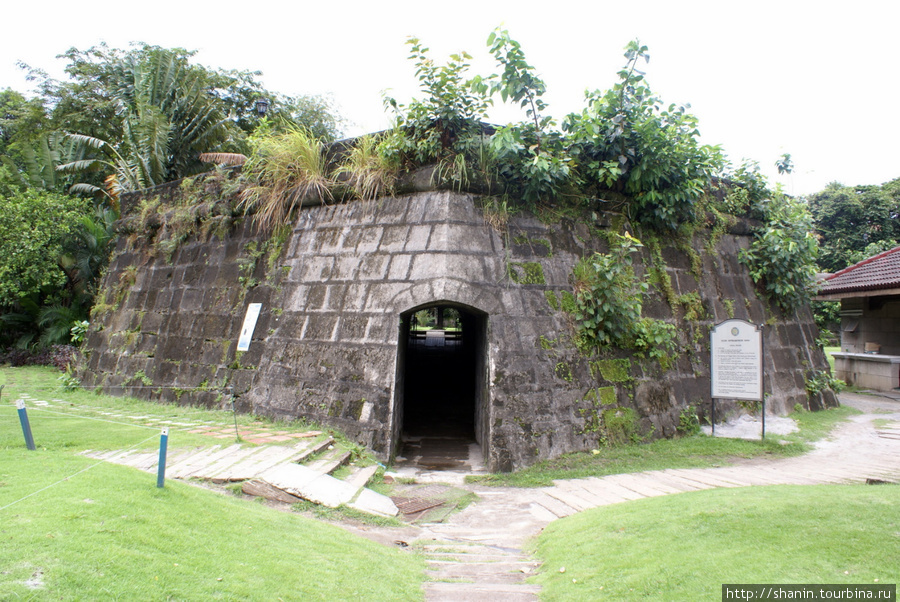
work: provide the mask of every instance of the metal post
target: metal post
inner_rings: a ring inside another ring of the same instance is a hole
[[[763,393],[762,408],[762,417],[761,421],[762,423],[761,438],[764,442],[765,438],[765,418],[766,410],[765,397],[765,393]]]
[[[712,437],[715,437],[715,417],[716,399],[712,397],[712,417],[711,421],[712,425]]]
[[[236,438],[236,441],[240,441],[240,436],[236,416],[236,411],[233,390],[230,386],[226,390],[232,407]]]
[[[164,487],[165,473],[166,463],[167,443],[169,429],[166,427],[161,430],[158,468],[157,488],[161,488]]]
[[[34,451],[36,447],[34,442],[30,425],[28,418],[24,399],[19,399],[16,403],[18,413],[26,444],[28,450]]]
[[[766,401],[765,384],[765,370],[761,369],[760,374],[760,388],[762,405],[761,436],[761,441],[765,441],[765,422],[766,406],[765,399]],[[764,327],[760,326],[760,348],[761,368],[765,360],[764,350],[765,350],[764,336],[762,336],[763,328]]]

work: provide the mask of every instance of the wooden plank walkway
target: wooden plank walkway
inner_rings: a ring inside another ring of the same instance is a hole
[[[293,445],[276,446],[266,445],[251,447],[235,444],[225,447],[220,445],[169,451],[166,460],[166,478],[188,479],[193,478],[205,479],[218,483],[249,480],[257,477],[275,466],[286,463],[299,463],[334,443],[330,436],[322,440],[304,439]],[[159,456],[158,451],[108,451],[98,452],[87,450],[83,455],[117,464],[125,465],[151,472],[157,471]]]

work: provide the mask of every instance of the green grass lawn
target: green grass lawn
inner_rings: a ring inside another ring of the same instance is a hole
[[[784,457],[799,455],[811,449],[809,443],[823,438],[837,424],[858,411],[848,406],[816,412],[795,412],[790,416],[797,421],[800,431],[789,435],[768,436],[765,441],[717,438],[701,435],[671,439],[661,439],[646,443],[600,448],[594,453],[573,453],[539,463],[516,472],[470,477],[470,480],[489,485],[527,487],[550,486],[554,480],[677,468],[697,468],[727,465],[735,459],[765,456]]]
[[[829,363],[832,374],[834,371],[834,366],[835,362],[833,356],[830,354],[835,353],[840,351],[840,346],[830,346],[823,348],[826,358]]]
[[[900,485],[821,486],[780,486],[708,490],[649,499],[594,509],[551,523],[541,534],[535,548],[545,566],[534,580],[543,586],[542,600],[721,600],[721,584],[781,583],[786,584],[897,584],[900,577]]]
[[[74,404],[72,414],[28,410],[38,450],[27,451],[14,404],[16,395],[30,390],[32,396],[56,375],[45,369],[0,369],[0,384],[6,384],[0,404],[0,599],[55,600],[135,599],[148,600],[306,600],[421,600],[424,563],[418,555],[381,546],[335,527],[251,501],[168,479],[164,488],[156,488],[156,475],[79,456],[83,449],[120,449],[135,445],[158,447],[159,431],[96,416],[100,408],[110,407],[178,417],[217,416],[225,426],[232,420],[230,413],[166,406],[77,392],[41,390],[40,396]],[[170,444],[215,443],[207,437],[178,433],[170,436]]]
[[[67,415],[115,424],[131,424],[134,432],[148,429],[135,420],[107,415],[112,413],[130,416],[144,416],[161,420],[195,423],[207,422],[217,424],[224,428],[233,428],[236,421],[239,427],[280,427],[299,430],[307,428],[322,429],[317,425],[300,420],[287,423],[275,423],[264,418],[240,413],[235,417],[225,403],[226,409],[212,409],[187,405],[160,403],[133,398],[101,395],[81,389],[65,390],[58,379],[60,372],[48,367],[26,367],[12,368],[0,366],[0,385],[5,385],[0,401],[13,403],[18,396],[26,394],[37,400],[61,400],[65,402],[62,407],[55,402],[51,408],[43,408],[29,403],[29,417],[32,423],[42,420],[65,420]],[[209,445],[223,442],[204,435],[188,433],[194,428],[173,426],[170,430],[170,445]],[[124,440],[110,440],[108,449],[117,449],[130,440],[127,436]],[[70,436],[77,438],[71,442],[74,447],[88,442],[80,441],[78,431],[72,431]],[[159,427],[153,427],[147,433],[159,432]],[[288,441],[281,444],[290,445],[296,441]],[[36,443],[40,444],[40,438],[35,434]],[[106,447],[96,447],[92,449],[107,449]],[[99,445],[104,443],[95,441]]]

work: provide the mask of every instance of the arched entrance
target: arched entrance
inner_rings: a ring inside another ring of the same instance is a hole
[[[395,390],[395,429],[399,461],[414,463],[418,466],[434,470],[462,468],[470,461],[473,445],[482,452],[487,451],[479,447],[487,439],[483,435],[487,390],[487,314],[470,307],[448,302],[436,302],[409,310],[400,316],[401,325],[398,346],[397,380]]]

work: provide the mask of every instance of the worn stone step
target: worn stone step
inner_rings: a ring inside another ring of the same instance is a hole
[[[811,470],[809,466],[787,465],[783,465],[777,468],[773,468],[762,466],[754,467],[752,473],[762,478],[767,478],[771,479],[771,484],[797,484],[801,485],[810,484],[820,484],[824,482],[821,476],[815,477],[809,474]],[[834,482],[834,479],[828,479],[827,482]]]
[[[531,516],[543,523],[548,523],[553,521],[560,517],[549,510],[544,506],[537,503],[533,503],[528,506],[528,511]]]
[[[343,479],[346,483],[359,487],[365,487],[371,479],[378,469],[378,465],[370,465],[372,466],[360,467],[354,467],[353,470],[349,476]]]
[[[277,466],[260,475],[260,480],[286,492],[318,504],[334,508],[343,505],[363,512],[388,516],[396,516],[400,512],[388,497],[368,489],[355,487],[329,475],[320,473],[301,465],[289,463]]]
[[[329,436],[324,439],[317,441],[313,440],[304,442],[294,448],[299,450],[296,456],[292,457],[291,461],[297,463],[303,463],[309,458],[321,452],[334,443],[334,439]]]
[[[431,582],[427,582],[424,587],[427,599],[431,602],[459,602],[463,600],[467,602],[528,602],[537,600],[541,589],[539,585],[519,583],[498,584],[486,583]]]
[[[330,474],[342,466],[348,463],[351,457],[351,452],[335,448],[332,450],[327,450],[322,457],[307,463],[307,468],[322,474]]]
[[[216,463],[195,472],[195,477],[212,480],[217,483],[242,480],[246,480],[257,475],[246,469],[256,463],[255,455],[264,454],[266,448],[258,448],[242,448],[230,455],[221,459]]]
[[[541,564],[535,560],[500,558],[488,555],[479,556],[477,560],[474,558],[465,558],[461,561],[457,561],[451,554],[446,557],[437,558],[430,556],[426,557],[426,563],[434,570],[444,567],[456,566],[473,567],[490,567],[494,572],[501,573],[506,573],[529,574],[535,571]]]
[[[672,472],[675,474],[680,474],[689,478],[694,478],[713,485],[717,487],[727,488],[744,487],[749,485],[745,482],[724,473],[721,468],[711,468],[707,469],[669,469],[665,472]]]
[[[578,486],[586,491],[599,500],[598,505],[606,505],[641,499],[646,496],[630,488],[624,486],[609,477],[588,477],[590,478],[579,479],[573,482]]]
[[[604,505],[604,501],[588,492],[577,485],[572,484],[558,485],[554,487],[541,489],[544,493],[559,500],[565,504],[572,507],[577,511],[582,511],[602,505]]]
[[[242,485],[242,493],[284,503],[293,504],[303,500],[299,497],[277,488],[264,481],[255,480],[245,481]]]
[[[211,479],[222,473],[232,466],[241,462],[256,452],[260,448],[254,448],[240,447],[228,454],[218,458],[216,461],[207,464],[194,471],[192,475],[200,478]]]
[[[378,493],[367,488],[363,488],[352,502],[348,504],[349,507],[363,512],[385,516],[394,517],[399,514],[399,510],[392,500],[387,496]]]
[[[776,481],[771,476],[756,471],[752,469],[729,468],[722,471],[722,474],[728,477],[741,480],[745,482],[750,486],[764,486],[776,484]]]
[[[451,580],[470,581],[475,583],[503,584],[501,583],[516,584],[524,583],[528,573],[500,570],[489,565],[477,564],[458,564],[453,563],[437,567],[429,566],[425,573],[431,580]]]
[[[282,464],[271,469],[260,475],[260,479],[286,492],[313,502],[330,507],[336,507],[340,505],[349,503],[358,493],[358,489],[328,475],[320,473],[305,466],[294,464]]]
[[[490,563],[494,564],[509,563],[535,563],[528,556],[521,554],[499,554],[484,550],[471,552],[463,551],[457,552],[453,551],[439,552],[424,551],[425,556],[427,561],[431,561],[445,563]]]
[[[714,488],[718,487],[727,488],[733,488],[739,486],[733,482],[724,478],[718,478],[709,472],[709,469],[667,469],[662,472],[667,475],[680,478],[689,481],[693,481],[706,488]]]
[[[260,449],[253,454],[213,476],[214,481],[242,481],[254,478],[271,468],[280,464],[289,463],[291,458],[294,454],[292,449],[279,446],[273,446]]]
[[[458,553],[485,553],[497,555],[516,556],[514,557],[524,556],[519,549],[500,547],[471,541],[449,540],[443,540],[433,539],[427,543],[419,541],[418,547],[428,553],[445,553],[449,552]]]
[[[694,491],[713,488],[712,486],[689,479],[682,478],[675,475],[666,474],[665,471],[653,471],[651,474],[653,479],[657,482],[685,492]]]

